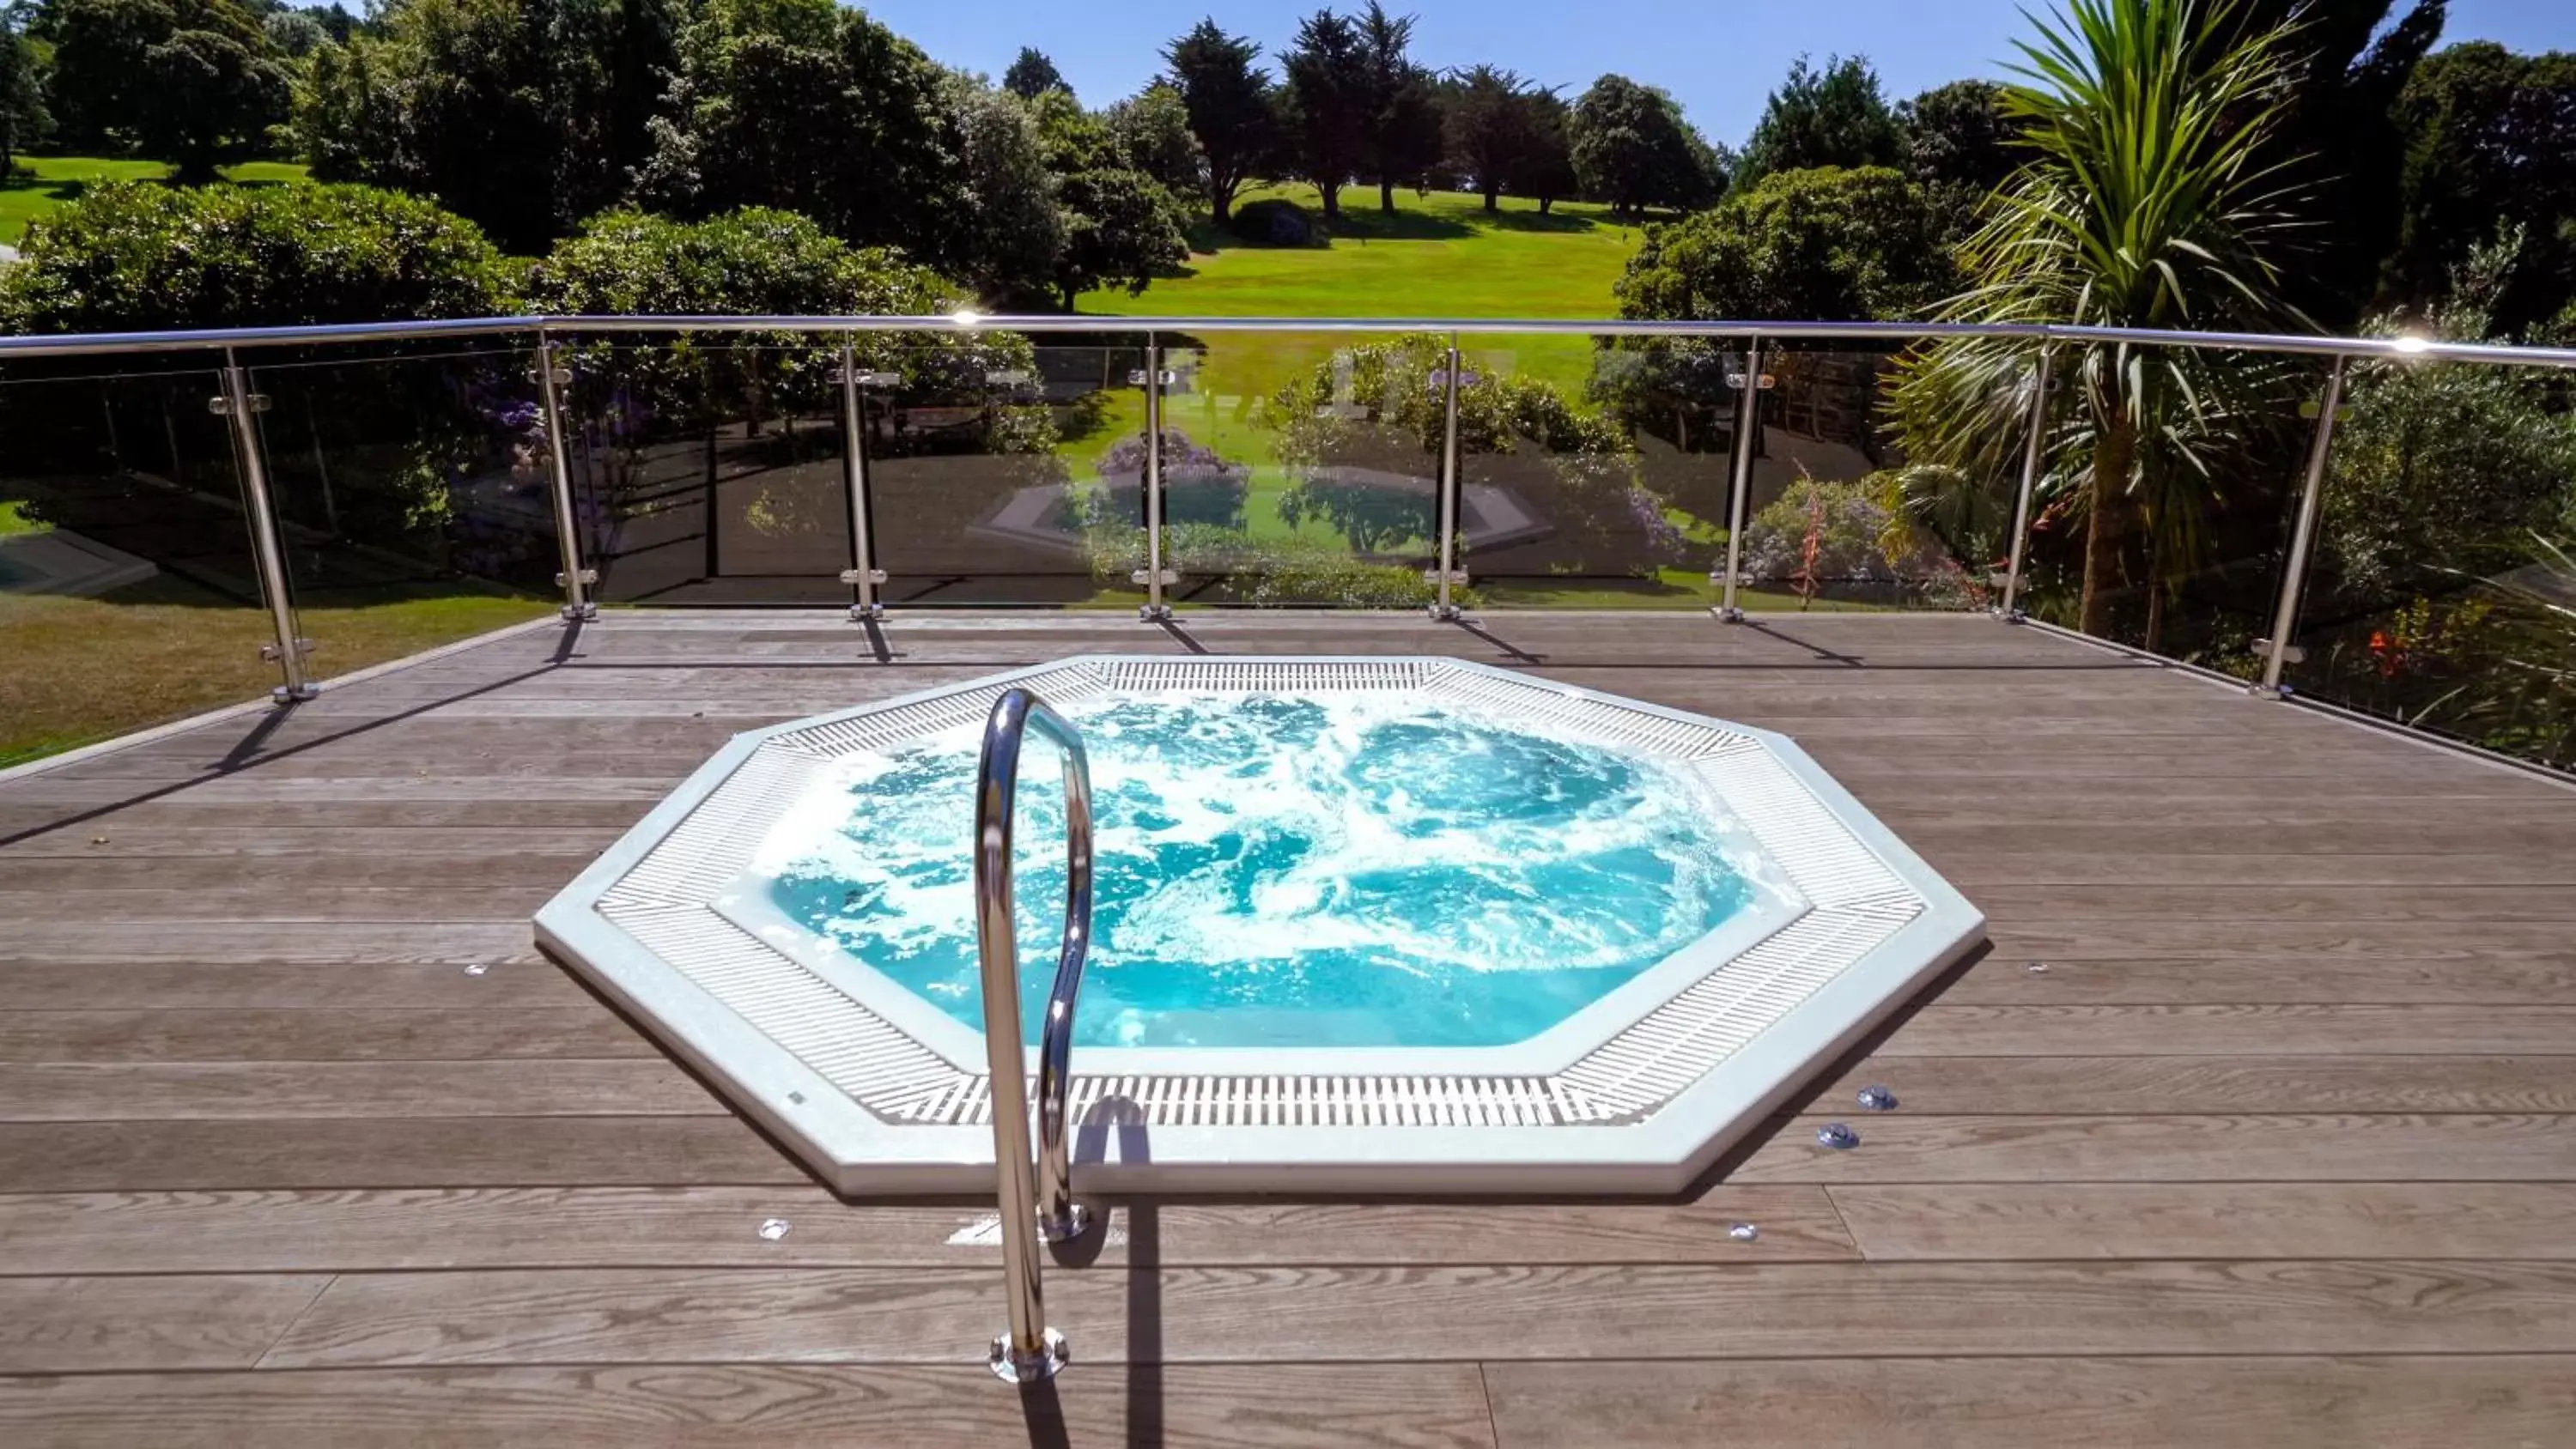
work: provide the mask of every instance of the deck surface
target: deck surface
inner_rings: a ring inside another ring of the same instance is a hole
[[[1978,619],[1794,616],[1731,629],[1702,617],[1496,616],[1469,630],[1394,617],[1219,616],[1171,632],[1103,616],[932,617],[867,634],[826,617],[689,613],[519,634],[333,691],[306,707],[207,726],[0,785],[0,1443],[243,1444],[1454,1446],[2564,1445],[2576,1441],[2576,791],[2063,639]],[[531,944],[528,915],[733,731],[1078,651],[1453,654],[1788,732],[1991,916],[1991,942],[1684,1199],[1626,1203],[1174,1201],[1119,1205],[1095,1262],[1050,1270],[1049,1315],[1078,1357],[1051,1391],[1022,1399],[979,1365],[1004,1310],[985,1204],[844,1204]],[[1848,1118],[1864,1137],[1849,1153],[1815,1146],[1816,1125]],[[1851,1106],[1865,1083],[1895,1090],[1892,1115]]]

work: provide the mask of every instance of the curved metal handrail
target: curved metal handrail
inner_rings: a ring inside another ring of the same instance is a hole
[[[1087,756],[1078,732],[1031,690],[1011,687],[997,700],[985,726],[976,787],[973,875],[1005,1273],[1008,1281],[1009,1332],[993,1341],[991,1365],[1004,1380],[1027,1382],[1051,1377],[1070,1356],[1064,1338],[1044,1324],[1036,1239],[1066,1241],[1088,1230],[1090,1214],[1072,1199],[1070,1179],[1069,1071],[1075,1008],[1089,943],[1092,905],[1092,824]],[[1062,756],[1067,818],[1068,875],[1063,940],[1040,1041],[1038,1084],[1043,1201],[1034,1174],[1028,1129],[1029,1103],[1019,1004],[1013,880],[1014,809],[1021,746],[1031,726],[1056,744]]]

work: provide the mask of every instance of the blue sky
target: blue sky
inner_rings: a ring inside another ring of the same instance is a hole
[[[1795,0],[1786,4],[1726,4],[1708,0],[1388,0],[1390,10],[1418,14],[1416,53],[1434,67],[1489,61],[1574,91],[1609,70],[1670,89],[1711,140],[1741,143],[1793,56],[1865,53],[1895,99],[1958,77],[1995,74],[2024,25],[2017,0]],[[1274,51],[1322,0],[1121,0],[1109,5],[1032,5],[1023,0],[876,0],[865,8],[943,62],[999,75],[1023,44],[1047,51],[1085,102],[1096,106],[1140,88],[1159,68],[1159,47],[1206,14]],[[2576,0],[2451,0],[2448,39],[2492,39],[2521,50],[2576,49]]]

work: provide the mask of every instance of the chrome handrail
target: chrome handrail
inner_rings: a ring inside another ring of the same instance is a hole
[[[1480,335],[1526,334],[1685,338],[1903,342],[1977,339],[2039,343],[2105,343],[2336,356],[2395,361],[2453,361],[2576,369],[2576,348],[2457,342],[2425,338],[2355,338],[2314,335],[2176,331],[2048,323],[1837,322],[1748,319],[1671,320],[1376,317],[1175,317],[957,313],[941,315],[544,315],[89,334],[38,334],[0,337],[0,356],[63,356],[530,334],[547,341],[566,333],[801,332],[828,334],[997,331],[1037,334],[1254,333],[1388,334],[1434,332]]]
[[[1008,1332],[992,1341],[990,1363],[1006,1381],[1026,1383],[1050,1378],[1070,1357],[1064,1337],[1044,1324],[1036,1240],[1065,1241],[1086,1232],[1091,1215],[1071,1198],[1068,1109],[1072,1028],[1090,933],[1092,902],[1092,824],[1087,756],[1078,732],[1031,690],[1011,687],[996,701],[986,725],[978,768],[973,876],[1008,1312]],[[1029,1140],[1029,1105],[1019,1003],[1013,879],[1014,808],[1021,746],[1031,726],[1056,744],[1062,756],[1067,818],[1068,877],[1062,946],[1042,1031],[1038,1073],[1040,1138],[1045,1198],[1040,1202]]]

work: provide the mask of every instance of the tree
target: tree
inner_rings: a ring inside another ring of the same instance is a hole
[[[1360,169],[1367,146],[1373,99],[1372,61],[1358,25],[1326,8],[1301,21],[1292,48],[1284,55],[1286,148],[1292,171],[1316,187],[1326,222],[1339,219],[1338,191]]]
[[[1052,284],[1065,311],[1072,311],[1080,293],[1121,284],[1133,295],[1141,292],[1158,273],[1187,259],[1186,210],[1172,192],[1138,166],[1111,114],[1095,115],[1085,112],[1067,91],[1043,94],[1031,108],[1046,166],[1053,176],[1062,237],[1053,262]]]
[[[2063,19],[2040,21],[2005,99],[2033,154],[1962,254],[1971,284],[1935,314],[1944,321],[2255,331],[2300,321],[2279,299],[2282,250],[2293,229],[2279,171],[2261,165],[2284,118],[2293,52],[2288,28],[2245,35],[2241,0],[2070,0]],[[2143,518],[2151,622],[2166,582],[2196,548],[2215,458],[2234,442],[2265,377],[2229,360],[2184,349],[2080,344],[2062,364],[2076,398],[2075,416],[2055,436],[2076,465],[2060,486],[2086,520],[2079,627],[2104,635]],[[1892,405],[1909,458],[1983,472],[2024,433],[2030,413],[2028,350],[2005,343],[1969,340],[1939,344],[1907,360]]]
[[[2448,277],[2479,247],[2515,230],[2524,237],[2520,252],[2492,304],[2494,326],[2509,335],[2576,302],[2576,52],[2520,57],[2488,42],[2451,47],[2425,61],[2403,93],[2398,116],[2407,138],[2399,190],[2401,228],[2384,274],[2384,290],[2393,302],[2419,304],[2439,295]]]
[[[1630,218],[1655,205],[1685,210],[1713,203],[1725,184],[1715,151],[1683,119],[1678,103],[1661,91],[1614,74],[1601,76],[1575,103],[1569,121],[1569,156],[1584,191],[1609,203],[1614,215]]]
[[[1431,74],[1407,55],[1416,16],[1390,17],[1378,0],[1370,0],[1357,25],[1364,53],[1366,109],[1362,130],[1365,169],[1376,177],[1382,213],[1395,212],[1394,192],[1398,182],[1416,182],[1443,156],[1443,136],[1438,94]]]
[[[2346,394],[2353,414],[2337,434],[2326,485],[2320,552],[2346,602],[2400,603],[2433,579],[2456,583],[2525,563],[2532,531],[2552,529],[2576,498],[2576,425],[2551,379],[2532,368],[2410,363],[2355,368]],[[2424,318],[2446,339],[2476,341],[2494,336],[2488,307],[2514,271],[2516,243],[2511,239],[2473,254],[2459,286]],[[2367,335],[2397,336],[2420,323],[2406,316],[2383,314],[2368,320]]]
[[[1896,170],[1880,167],[1849,170],[1827,167],[1773,173],[1749,189],[1734,191],[1711,210],[1648,231],[1614,288],[1621,317],[1641,319],[1905,320],[1919,315],[1954,289],[1958,276],[1940,239],[1940,220],[1921,190]]]
[[[665,112],[652,123],[653,151],[637,177],[640,199],[685,218],[709,216],[751,205],[793,210],[812,217],[833,235],[856,246],[898,245],[918,261],[944,269],[968,264],[977,225],[970,215],[960,120],[948,75],[908,42],[858,11],[838,8],[831,0],[707,0],[681,34]]]
[[[1268,164],[1279,141],[1271,79],[1256,63],[1261,49],[1247,39],[1227,35],[1209,18],[1172,42],[1164,51],[1171,86],[1181,96],[1192,132],[1205,156],[1205,184],[1213,221],[1222,224],[1229,219],[1234,197],[1245,182]]]
[[[312,8],[303,12],[316,20],[330,40],[345,46],[360,29],[361,21],[338,0],[327,6]]]
[[[1051,290],[1066,239],[1066,220],[1059,208],[1057,177],[1049,166],[1038,124],[1028,105],[1008,91],[989,88],[974,76],[951,72],[948,85],[959,141],[962,231],[947,250],[956,272],[996,299]],[[1040,98],[1080,113],[1069,93],[1050,93]]]
[[[2280,166],[2306,190],[2305,209],[2319,224],[2307,241],[2310,254],[2289,277],[2289,299],[2333,331],[2351,329],[2372,301],[2381,264],[2397,244],[2403,209],[2401,191],[2407,146],[2399,115],[2399,100],[2445,26],[2446,0],[2247,0],[2238,23],[2238,34],[2253,35],[2292,23],[2291,104],[2263,164]],[[2426,301],[2440,291],[2447,269],[2426,276]],[[2460,254],[2445,259],[2445,268],[2466,258]]]
[[[300,60],[308,56],[332,38],[321,20],[310,11],[289,9],[268,12],[263,18],[263,26],[271,46],[279,55],[289,59]]]
[[[1905,142],[1904,171],[1917,183],[1930,188],[1954,188],[1981,198],[2005,181],[2021,163],[2022,154],[2015,146],[2016,132],[2006,112],[2003,86],[1989,81],[1964,79],[1925,92],[1897,108]]]
[[[1129,168],[1098,168],[1064,177],[1060,195],[1065,227],[1064,241],[1055,264],[1054,277],[1064,310],[1072,311],[1081,292],[1122,285],[1131,296],[1141,293],[1158,273],[1185,261],[1188,254],[1182,210],[1171,193],[1144,173]]]
[[[296,93],[296,124],[301,150],[317,177],[399,187],[434,195],[515,251],[536,251],[621,195],[652,148],[651,119],[660,102],[665,72],[673,63],[681,9],[678,0],[397,0],[381,12],[376,33],[317,48]]]
[[[367,187],[345,185],[173,188],[147,183],[106,183],[31,225],[18,263],[0,271],[0,318],[11,331],[58,333],[287,325],[493,315],[509,306],[502,258],[474,226],[420,198]]]
[[[1530,145],[1516,189],[1537,200],[1541,214],[1548,214],[1555,199],[1575,194],[1580,181],[1571,154],[1571,108],[1554,89],[1534,90],[1522,99]],[[1725,174],[1721,158],[1713,158],[1719,163],[1711,166],[1707,179],[1711,198],[1723,190]]]
[[[1156,81],[1133,97],[1112,104],[1104,118],[1117,146],[1134,168],[1147,174],[1177,197],[1195,197],[1205,194],[1207,187],[1207,158],[1191,128],[1188,109],[1178,90],[1167,81]]]
[[[1498,211],[1498,197],[1510,186],[1521,184],[1536,151],[1530,84],[1511,71],[1481,63],[1451,78],[1444,110],[1450,161],[1474,181],[1486,212]]]
[[[257,15],[230,0],[59,0],[47,17],[55,44],[53,94],[68,136],[84,145],[110,145],[127,136],[144,155],[170,162],[182,183],[214,180],[218,163],[256,143],[287,110],[291,76]]]
[[[1785,83],[1774,91],[1745,148],[1734,182],[1743,186],[1775,172],[1831,166],[1844,168],[1901,166],[1905,161],[1904,129],[1883,96],[1877,75],[1862,57],[1832,57],[1822,71],[1812,69],[1804,56],[1793,62]]]
[[[1032,101],[1051,91],[1063,91],[1070,96],[1071,90],[1050,58],[1041,51],[1024,46],[1005,73],[1001,88],[1023,100]]]
[[[1991,82],[1967,79],[1926,92],[1897,108],[1906,138],[1906,173],[1921,186],[1943,220],[1947,245],[1952,245],[1976,230],[1986,199],[2021,163],[2014,127],[2005,113],[2002,87]]]
[[[44,79],[37,51],[13,25],[0,25],[0,179],[5,179],[13,169],[17,153],[45,140],[52,128],[52,118],[45,101]]]

